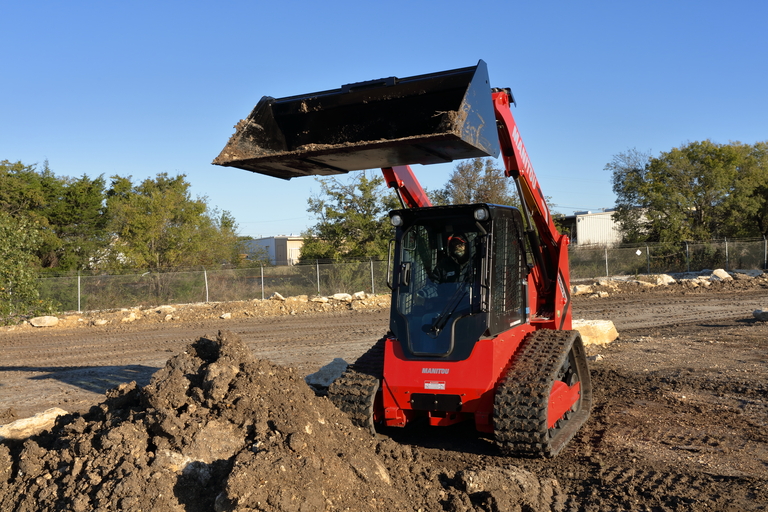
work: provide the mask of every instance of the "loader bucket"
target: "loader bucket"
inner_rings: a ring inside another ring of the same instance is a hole
[[[236,131],[213,164],[234,167],[285,179],[299,176],[340,174],[350,171],[415,164],[433,164],[474,157],[497,156],[500,150],[486,63],[481,60],[477,66],[400,79],[395,77],[345,85],[339,89],[283,98],[262,97],[247,119],[239,121]]]

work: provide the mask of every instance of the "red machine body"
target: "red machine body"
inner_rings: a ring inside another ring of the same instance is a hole
[[[539,329],[571,329],[572,316],[570,307],[569,284],[570,280],[567,255],[568,237],[559,233],[555,225],[510,109],[511,96],[508,90],[496,90],[492,94],[502,156],[506,175],[516,181],[531,226],[530,235],[537,238],[539,255],[528,276],[528,303],[535,306],[528,322],[514,327],[492,338],[479,339],[468,359],[450,363],[415,360],[405,357],[399,340],[389,338],[385,341],[383,378],[379,395],[373,409],[374,422],[396,427],[404,426],[424,412],[431,426],[446,426],[472,418],[478,431],[493,433],[494,398],[497,385],[509,369],[510,363],[527,335]],[[404,206],[412,209],[431,205],[430,201],[408,165],[382,169],[387,184],[396,190]],[[571,384],[555,381],[549,394],[546,425],[550,429],[581,399],[581,380]],[[427,391],[431,394],[449,393],[461,397],[460,411],[414,410],[411,396]]]
[[[382,426],[400,427],[425,416],[430,424],[439,427],[471,419],[479,431],[493,433],[503,452],[547,457],[557,454],[587,419],[591,403],[591,387],[583,344],[573,326],[569,292],[568,237],[558,232],[510,109],[513,100],[509,89],[491,89],[486,64],[407,78],[392,77],[350,84],[339,89],[277,99],[264,96],[213,162],[285,179],[310,175],[328,175],[381,167],[386,183],[397,192],[404,209],[390,212],[395,235],[390,281],[392,300],[390,331],[329,387],[329,398],[359,425],[373,430]],[[522,208],[490,204],[433,206],[409,165],[448,162],[459,159],[501,155],[506,175],[515,181]]]

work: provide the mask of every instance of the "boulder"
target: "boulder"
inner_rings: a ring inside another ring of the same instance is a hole
[[[593,287],[590,285],[573,285],[572,288],[572,295],[576,296],[579,295],[583,295],[593,293]]]
[[[278,292],[274,292],[272,296],[270,296],[269,300],[283,301],[287,300],[279,293]]]
[[[712,273],[710,280],[715,281],[721,280],[725,281],[729,281],[733,279],[729,273],[723,269],[715,269]]]
[[[55,316],[43,316],[39,317],[35,317],[29,320],[30,324],[35,327],[50,327],[55,326],[59,323],[59,319]]]
[[[675,284],[676,280],[671,276],[667,274],[662,274],[654,276],[655,280],[655,284],[659,286],[670,285]]]
[[[619,335],[612,321],[608,320],[588,320],[581,319],[577,320],[573,320],[572,324],[574,330],[578,330],[581,335],[582,340],[585,346],[590,345],[599,345],[604,346],[617,339]]]
[[[60,416],[68,414],[68,412],[59,408],[50,408],[29,418],[20,419],[7,424],[0,426],[0,441],[5,439],[14,440],[24,439],[50,429],[54,426],[56,419]]]
[[[759,321],[763,321],[768,322],[768,309],[765,309],[761,310],[757,310],[753,311],[753,316]]]
[[[347,302],[351,302],[353,299],[352,295],[351,295],[347,293],[336,293],[338,294],[334,294],[331,298],[334,300]]]

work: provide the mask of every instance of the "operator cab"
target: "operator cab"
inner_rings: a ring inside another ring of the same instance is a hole
[[[390,329],[401,345],[406,359],[464,360],[469,357],[476,342],[483,337],[493,337],[527,320],[526,291],[527,266],[521,215],[517,208],[488,204],[403,209],[390,212],[390,218],[396,230],[392,281],[392,309]]]

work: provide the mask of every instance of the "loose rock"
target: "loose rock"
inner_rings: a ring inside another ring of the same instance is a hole
[[[608,320],[589,320],[579,319],[572,322],[573,329],[578,330],[581,335],[582,340],[585,346],[592,345],[606,345],[617,339],[619,335],[612,321]]]
[[[39,317],[35,317],[29,320],[30,325],[37,327],[50,327],[55,326],[59,323],[59,319],[55,316],[43,316]]]

